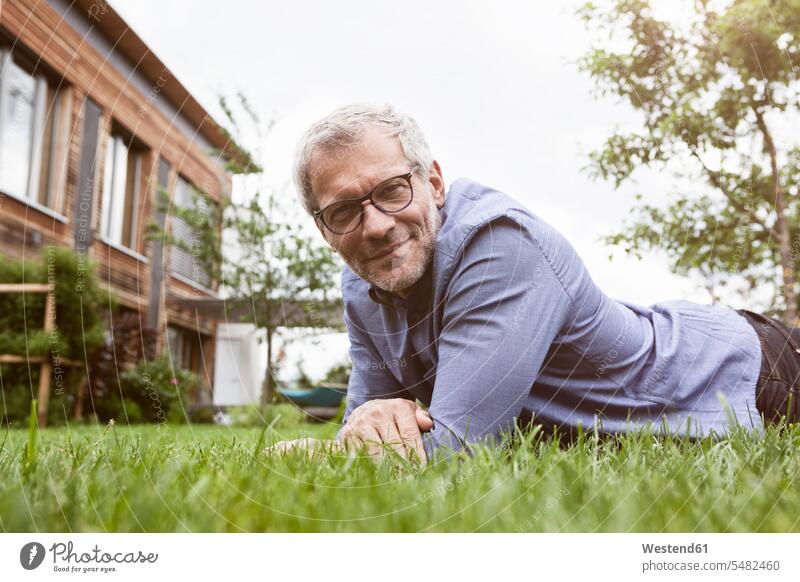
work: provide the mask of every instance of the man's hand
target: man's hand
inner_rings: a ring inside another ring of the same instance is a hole
[[[379,456],[382,451],[381,444],[388,444],[404,458],[409,459],[409,450],[414,450],[417,456],[424,465],[428,460],[423,446],[421,433],[432,430],[433,422],[428,412],[418,407],[416,403],[406,399],[398,398],[396,399],[378,399],[369,401],[353,410],[340,434],[340,439],[346,443],[357,444],[366,443],[371,456]]]

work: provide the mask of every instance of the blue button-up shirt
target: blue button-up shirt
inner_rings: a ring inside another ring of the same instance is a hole
[[[405,300],[368,284],[346,267],[341,278],[353,369],[349,383],[345,421],[353,409],[372,399],[401,398],[416,399],[428,406],[435,427],[422,438],[429,458],[435,449],[458,450],[477,440],[493,440],[522,420],[569,432],[579,427],[616,433],[647,424],[655,430],[698,436],[724,432],[735,421],[753,429],[762,427],[755,405],[755,386],[761,363],[760,341],[751,325],[733,309],[681,301],[662,302],[645,307],[607,297],[594,283],[579,255],[559,232],[508,195],[466,179],[458,179],[447,192],[433,262]]]

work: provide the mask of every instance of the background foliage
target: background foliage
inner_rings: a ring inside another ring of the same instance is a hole
[[[49,336],[43,332],[45,294],[0,293],[0,354],[69,358],[82,363],[90,360],[105,341],[105,315],[114,305],[107,295],[100,290],[94,266],[81,260],[70,250],[48,245],[36,259],[0,261],[0,283],[41,283],[53,285],[56,301],[56,331]],[[0,368],[0,386],[2,393],[0,404],[0,422],[24,423],[27,417],[30,403],[38,388],[39,364],[2,364]],[[55,380],[51,387],[51,395],[48,418],[48,423],[63,423],[70,415],[85,372],[83,367],[75,368],[63,367],[63,390],[56,390]]]
[[[612,180],[616,186],[633,181],[636,171],[647,166],[670,172],[681,184],[666,206],[651,203],[652,194],[640,194],[641,202],[623,228],[606,239],[634,256],[653,249],[665,250],[674,272],[700,275],[714,300],[735,274],[744,276],[745,292],[766,285],[774,290],[770,310],[783,313],[785,320],[795,325],[797,312],[796,264],[800,243],[798,236],[798,188],[800,184],[800,131],[789,132],[788,141],[776,139],[787,128],[800,126],[800,82],[794,65],[800,57],[800,0],[733,0],[725,3],[698,0],[688,22],[679,24],[658,17],[650,0],[615,0],[602,6],[589,2],[578,12],[590,29],[597,32],[597,46],[581,58],[579,67],[593,78],[601,94],[615,96],[637,113],[642,124],[636,129],[614,131],[590,157],[590,171],[594,176]]]

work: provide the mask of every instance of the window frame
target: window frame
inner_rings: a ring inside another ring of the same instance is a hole
[[[202,375],[202,357],[203,349],[202,344],[204,335],[194,330],[182,326],[174,322],[169,322],[166,327],[166,339],[165,346],[169,353],[169,357],[173,365],[178,369],[189,371],[198,375]]]
[[[63,210],[70,137],[69,126],[72,114],[70,88],[59,78],[39,64],[33,56],[27,54],[23,46],[11,48],[0,36],[0,73],[5,72],[9,63],[24,72],[34,82],[34,99],[30,132],[26,183],[24,192],[12,191],[0,188],[2,194],[19,201],[64,223],[68,222]],[[9,92],[4,90],[9,75],[0,74],[0,118],[4,115],[6,104],[4,97]],[[46,183],[42,200],[42,172],[46,172]],[[3,147],[3,123],[0,123],[0,148]],[[46,170],[42,166],[44,149],[47,149]]]
[[[112,122],[104,135],[105,149],[102,166],[102,176],[99,182],[99,194],[98,233],[102,241],[139,259],[145,258],[140,253],[141,241],[137,235],[140,207],[146,187],[143,183],[146,148],[123,128]],[[116,175],[119,170],[125,170],[122,176]]]

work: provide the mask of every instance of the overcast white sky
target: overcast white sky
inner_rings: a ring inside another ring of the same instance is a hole
[[[442,164],[446,182],[463,175],[508,192],[562,232],[582,256],[594,280],[611,296],[644,304],[680,297],[709,303],[708,295],[697,283],[670,274],[663,259],[656,256],[641,262],[618,255],[609,263],[610,249],[597,240],[619,226],[629,213],[633,192],[642,192],[651,200],[659,200],[672,184],[669,175],[642,174],[639,185],[615,192],[609,183],[593,182],[582,172],[587,152],[599,144],[616,124],[630,124],[634,119],[625,106],[593,96],[590,79],[578,71],[573,61],[589,47],[589,36],[573,13],[577,2],[407,2],[324,1],[262,2],[191,0],[112,0],[113,6],[197,98],[214,114],[217,94],[244,91],[261,116],[278,120],[265,147],[268,180],[276,186],[288,182],[293,148],[304,127],[336,106],[353,101],[390,101],[415,117],[427,134],[435,156]],[[685,1],[669,0],[670,9],[679,13]]]

